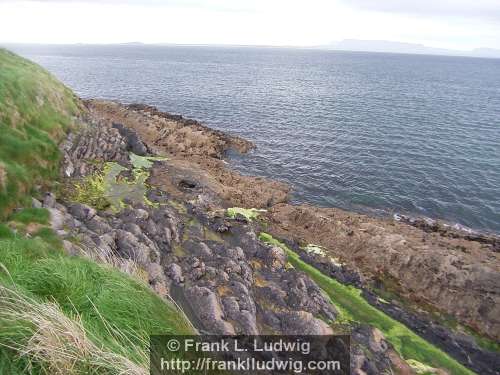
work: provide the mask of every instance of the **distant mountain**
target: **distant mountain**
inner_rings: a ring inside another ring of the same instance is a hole
[[[368,40],[346,39],[339,42],[334,42],[330,44],[316,47],[316,48],[337,50],[375,52],[413,54],[444,55],[457,56],[482,57],[496,58],[500,58],[500,50],[488,48],[479,48],[469,51],[464,51],[429,47],[422,44],[409,43],[378,40]]]
[[[472,55],[484,57],[499,58],[500,58],[500,49],[484,48],[478,48],[471,51]]]

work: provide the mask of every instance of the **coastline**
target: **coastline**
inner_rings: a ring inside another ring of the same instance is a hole
[[[380,311],[424,338],[468,367],[485,374],[496,366],[497,355],[477,344],[468,331],[496,341],[500,335],[500,322],[496,321],[498,305],[491,305],[490,301],[500,298],[493,288],[500,270],[500,256],[497,250],[498,243],[486,237],[469,238],[467,234],[424,222],[412,225],[387,218],[375,218],[340,209],[288,204],[289,186],[261,177],[244,176],[233,170],[223,159],[228,148],[236,148],[243,153],[254,147],[250,142],[209,128],[195,121],[161,112],[153,107],[142,105],[124,105],[109,101],[85,100],[85,122],[93,125],[63,145],[64,159],[62,171],[70,185],[96,175],[95,160],[129,165],[126,149],[162,162],[152,162],[144,185],[151,190],[138,200],[135,192],[119,197],[118,206],[131,207],[120,212],[118,217],[126,223],[129,217],[136,217],[141,228],[131,229],[129,224],[120,227],[117,246],[135,252],[126,242],[139,246],[139,234],[148,236],[159,248],[158,256],[166,271],[150,273],[150,285],[160,296],[171,293],[201,331],[214,333],[301,332],[324,334],[332,330],[322,322],[334,319],[339,313],[328,306],[318,287],[310,285],[307,294],[300,294],[294,302],[281,300],[280,293],[289,294],[296,287],[289,284],[290,270],[286,268],[286,257],[275,246],[271,252],[257,245],[255,234],[266,232],[281,240],[304,262],[347,288],[353,287],[361,293],[364,308]],[[104,212],[83,221],[92,238],[115,227],[112,214]],[[163,249],[165,240],[155,236],[159,224],[167,224],[169,245]],[[228,220],[227,211],[236,206],[242,213],[257,212],[256,220],[238,214]],[[207,276],[207,268],[224,268],[230,277]],[[256,257],[245,266],[231,263],[232,258]],[[234,272],[242,272],[245,289],[233,282]],[[384,352],[376,362],[381,370],[390,352]],[[234,299],[247,302],[236,309],[227,304]],[[212,259],[215,251],[228,252],[228,258]],[[156,205],[167,213],[166,219],[158,216]],[[78,253],[73,244],[67,244],[69,253]],[[445,323],[451,318],[456,321],[454,329]],[[153,266],[143,259],[144,267],[149,271]],[[97,242],[89,238],[90,246],[102,246]],[[155,217],[155,227],[151,223],[147,217]],[[67,211],[73,213],[74,207],[69,204]],[[295,311],[297,301],[302,311]]]
[[[433,223],[407,223],[386,218],[376,218],[339,209],[289,204],[289,185],[261,177],[244,176],[230,168],[224,157],[230,148],[244,153],[254,147],[250,142],[207,127],[194,120],[162,112],[148,105],[124,105],[110,101],[82,100],[54,80],[32,92],[29,84],[37,85],[44,72],[29,64],[35,77],[25,84],[36,97],[28,97],[30,105],[46,105],[55,115],[48,123],[57,129],[59,114],[64,120],[64,131],[42,132],[34,140],[45,140],[54,157],[52,173],[38,184],[12,202],[0,229],[1,251],[18,255],[5,258],[9,285],[27,287],[23,273],[31,273],[30,262],[44,262],[44,258],[53,257],[46,274],[36,280],[48,293],[39,298],[52,298],[54,292],[64,304],[75,288],[62,291],[51,281],[55,275],[70,285],[82,285],[76,292],[113,301],[108,289],[99,287],[112,275],[105,268],[112,269],[122,281],[116,285],[135,285],[156,297],[157,309],[167,308],[174,323],[160,324],[163,330],[181,331],[185,329],[199,333],[248,335],[259,334],[314,335],[351,334],[351,371],[358,375],[388,373],[413,374],[425,371],[441,375],[477,373],[491,375],[499,368],[500,306],[500,260],[496,240],[485,236],[473,237]],[[143,317],[154,313],[137,309],[108,309],[106,316],[114,322],[124,313],[131,325],[143,325]],[[76,281],[81,275],[70,270],[77,263],[86,264],[102,275],[102,282],[89,286]],[[22,112],[23,103],[11,107],[15,125],[30,126],[30,117],[21,122],[18,115],[41,114],[36,110]],[[26,163],[13,148],[6,162]],[[44,168],[48,160],[42,153],[36,161]],[[58,108],[62,96],[74,105]],[[139,374],[146,373],[147,363],[140,361]],[[36,251],[36,260],[31,249],[38,247],[52,252]],[[7,53],[15,67],[24,66]],[[155,333],[152,328],[141,332],[145,336]],[[25,267],[15,266],[19,255]],[[111,307],[124,301],[118,295]],[[25,98],[14,91],[16,101]],[[41,365],[52,366],[50,359]],[[80,359],[85,367],[85,354]]]
[[[340,232],[345,232],[341,237],[349,238],[349,242],[368,241],[366,233],[380,240],[389,239],[389,243],[381,246],[384,251],[400,251],[408,256],[408,242],[422,251],[440,254],[444,259],[435,259],[441,264],[457,248],[464,248],[472,253],[467,263],[478,263],[473,258],[485,260],[491,255],[498,257],[500,242],[498,237],[461,231],[440,222],[403,217],[399,220],[372,217],[336,208],[325,208],[308,205],[293,205],[288,203],[290,188],[284,184],[261,177],[244,176],[233,170],[223,161],[225,151],[235,145],[244,153],[253,147],[249,142],[200,125],[197,121],[185,120],[181,117],[164,114],[153,107],[138,105],[121,105],[108,101],[86,101],[90,111],[109,122],[119,122],[135,130],[155,153],[169,158],[169,169],[153,170],[151,178],[153,184],[169,185],[167,191],[186,202],[195,197],[188,190],[202,191],[205,196],[203,203],[208,211],[231,207],[266,209],[270,211],[264,216],[275,226],[275,231],[281,234],[293,232],[292,236],[295,242],[317,243],[328,248],[335,247],[331,239],[339,236],[330,231],[326,236],[316,232],[314,236],[307,235],[307,221],[323,229],[325,220],[330,221],[336,216],[342,220]],[[172,119],[183,121],[180,129],[176,129],[167,134],[161,134],[162,128],[172,126]],[[195,126],[199,140],[194,143],[185,135],[189,126]],[[348,261],[351,255],[337,251],[334,255]],[[382,267],[390,274],[395,272],[386,264],[380,264],[374,260],[378,267]],[[350,265],[359,272],[358,261],[350,258]],[[368,280],[374,277],[374,272],[365,268]],[[403,263],[400,277],[409,271]],[[490,334],[492,327],[484,328],[483,333]],[[169,146],[174,138],[178,142],[175,147]],[[420,243],[428,241],[432,245],[422,247]],[[419,290],[418,283],[414,279],[411,284]],[[351,232],[359,232],[361,237],[357,238]],[[308,218],[289,219],[302,215]],[[418,298],[430,298],[425,293]],[[437,299],[436,307],[443,302]],[[176,184],[185,185],[181,190]],[[141,115],[148,119],[141,121]],[[462,271],[456,268],[457,275]],[[302,236],[295,235],[303,232]]]

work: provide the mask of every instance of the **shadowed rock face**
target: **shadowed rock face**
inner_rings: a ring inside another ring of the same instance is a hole
[[[500,339],[500,256],[494,249],[491,242],[471,240],[463,236],[444,236],[438,231],[426,231],[390,220],[377,219],[333,208],[318,208],[310,206],[296,206],[281,204],[273,207],[268,214],[274,233],[304,243],[313,243],[324,246],[328,254],[340,259],[367,279],[380,281],[419,306],[427,306],[455,317],[459,321],[495,339]]]

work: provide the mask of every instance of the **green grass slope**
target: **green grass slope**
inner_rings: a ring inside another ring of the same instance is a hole
[[[14,290],[25,298],[30,299],[29,305],[55,303],[66,317],[80,321],[89,340],[106,351],[120,355],[140,365],[147,366],[143,353],[147,352],[148,338],[150,334],[191,334],[192,329],[175,306],[160,299],[145,285],[109,267],[102,266],[83,258],[66,256],[60,249],[55,249],[40,238],[31,239],[21,238],[0,238],[0,285]],[[17,347],[19,345],[31,350],[35,329],[31,327],[34,323],[28,314],[31,307],[22,309],[22,317],[13,321],[3,313],[8,310],[11,299],[0,291],[0,344]],[[14,353],[0,349],[0,368],[21,363],[23,368],[28,362],[29,357],[16,361]],[[40,368],[40,374],[46,364],[34,362]],[[82,364],[78,363],[76,367],[81,371]]]
[[[193,330],[184,316],[174,305],[157,297],[145,283],[105,265],[98,264],[90,260],[65,254],[60,239],[49,227],[50,215],[46,209],[30,208],[31,198],[42,187],[49,187],[57,181],[60,157],[58,145],[75,125],[80,110],[78,100],[70,90],[37,65],[0,48],[0,374],[146,374],[148,363],[147,347],[149,334],[191,334]],[[13,208],[26,207],[13,213]]]
[[[64,137],[73,120],[73,116],[78,113],[78,101],[72,92],[39,66],[4,49],[0,49],[0,213],[0,219],[4,219],[17,204],[22,203],[37,185],[46,185],[51,183],[57,175],[57,171],[60,155],[57,145]]]

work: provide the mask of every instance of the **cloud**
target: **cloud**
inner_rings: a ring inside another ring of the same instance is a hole
[[[476,18],[492,20],[500,20],[500,4],[499,0],[420,0],[379,0],[375,1],[371,0],[343,0],[345,4],[366,10],[394,13],[399,13],[413,15],[443,17],[447,17]]]

